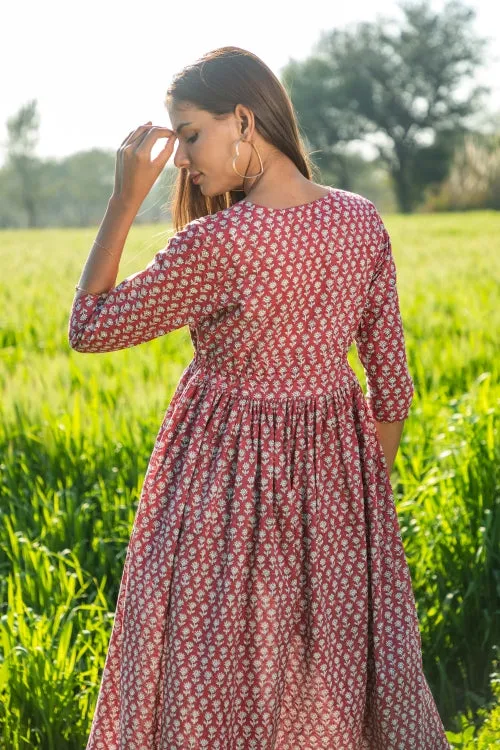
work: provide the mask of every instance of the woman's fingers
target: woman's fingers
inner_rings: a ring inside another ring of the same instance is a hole
[[[129,132],[129,133],[126,137],[122,142],[120,145],[121,148],[126,142],[127,142],[130,137],[135,131],[136,130],[133,130]]]
[[[120,146],[120,150],[133,144],[137,147],[142,145],[147,138],[148,134],[152,134],[151,142],[154,141],[161,137],[166,137],[177,136],[172,129],[152,125],[150,120],[149,122],[136,128],[129,133]]]
[[[146,132],[150,129],[151,125],[151,120],[149,123],[139,126],[130,132],[119,147],[122,148],[136,140],[136,137]]]
[[[138,147],[137,146],[137,151],[143,151],[147,150],[147,146],[151,144],[152,145],[160,138],[168,138],[173,140],[176,135],[171,129],[164,127],[154,126],[149,128],[148,132],[144,133],[140,143]]]

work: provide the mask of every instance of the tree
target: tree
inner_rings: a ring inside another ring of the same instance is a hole
[[[34,154],[38,140],[39,118],[37,110],[37,99],[30,101],[19,110],[17,114],[7,120],[7,129],[8,133],[6,166],[11,170],[15,182],[11,192],[24,208],[28,217],[28,225],[34,228],[37,224],[37,206],[39,198],[40,178],[40,163]]]
[[[456,0],[448,0],[441,12],[433,11],[426,0],[401,2],[402,22],[380,19],[372,23],[360,23],[350,28],[323,33],[310,58],[303,62],[291,61],[282,72],[282,79],[291,97],[300,123],[313,147],[321,150],[325,163],[341,162],[345,144],[357,140],[367,141],[376,149],[391,174],[401,212],[411,212],[421,197],[424,187],[422,179],[415,179],[425,152],[433,143],[440,132],[463,128],[467,117],[476,112],[488,88],[477,86],[459,96],[460,87],[470,80],[481,61],[486,41],[475,37],[472,27],[475,11]],[[451,154],[443,147],[439,151],[443,159],[450,160]]]
[[[500,210],[500,129],[495,133],[469,132],[463,135],[461,145],[456,149],[447,179],[434,189],[429,190],[425,208],[432,210],[452,210],[487,209]]]

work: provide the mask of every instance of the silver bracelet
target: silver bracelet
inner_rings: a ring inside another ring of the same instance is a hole
[[[94,240],[94,244],[101,248],[111,256],[113,256],[113,254],[109,249],[105,247],[100,243],[96,240]]]
[[[92,296],[99,297],[103,295],[103,294],[107,294],[107,292],[99,293],[93,293],[89,291],[78,285],[76,285],[74,290],[78,290],[86,293]],[[111,256],[113,256],[113,254],[109,249],[105,247],[100,243],[96,240],[94,240],[94,244],[99,245],[97,246],[101,248]]]
[[[89,291],[78,285],[75,285],[75,290],[78,290],[86,293],[92,296],[99,297],[105,294],[107,294],[107,292],[98,293],[94,293]]]

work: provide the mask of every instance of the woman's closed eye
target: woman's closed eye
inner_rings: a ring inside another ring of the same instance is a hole
[[[187,139],[187,142],[190,143],[194,143],[196,140],[198,136],[198,134],[196,134],[192,136],[193,137]]]

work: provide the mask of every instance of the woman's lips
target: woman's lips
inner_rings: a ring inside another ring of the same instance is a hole
[[[202,175],[201,173],[198,174],[192,177],[192,182],[197,185]]]

